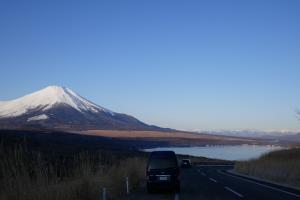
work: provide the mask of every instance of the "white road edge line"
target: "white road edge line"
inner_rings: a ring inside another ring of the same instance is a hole
[[[227,165],[206,165],[196,164],[196,166],[201,167],[231,167],[235,165],[229,165],[231,164]]]
[[[230,176],[235,178],[240,179],[244,181],[259,185],[263,187],[264,187],[278,191],[291,195],[291,196],[300,197],[300,195],[299,195],[289,192],[283,190],[270,186],[255,182],[255,181],[248,180],[241,177],[236,176],[222,172],[223,171],[218,170],[218,172],[224,175]]]
[[[218,182],[214,179],[212,178],[211,178],[209,178],[210,180],[216,183]]]
[[[233,193],[241,198],[243,197],[243,195],[226,186],[225,189],[226,189]]]
[[[179,200],[180,198],[179,199],[179,195],[180,194],[176,193],[174,199],[175,200]]]

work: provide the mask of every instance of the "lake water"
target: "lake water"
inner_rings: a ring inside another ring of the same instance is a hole
[[[246,160],[256,158],[266,153],[277,150],[281,149],[283,148],[279,146],[269,145],[233,145],[235,146],[227,145],[219,145],[215,146],[211,146],[193,147],[164,147],[149,149],[144,149],[143,151],[149,152],[153,151],[166,150],[171,150],[175,152],[177,154],[189,155],[194,156],[200,156],[209,158],[213,158],[227,160]]]

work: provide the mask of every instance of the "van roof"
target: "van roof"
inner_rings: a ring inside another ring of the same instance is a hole
[[[152,153],[151,151],[151,156],[175,156],[175,152],[173,151],[153,151]]]

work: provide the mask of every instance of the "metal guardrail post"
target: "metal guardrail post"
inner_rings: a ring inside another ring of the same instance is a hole
[[[102,200],[106,200],[107,199],[106,196],[106,188],[104,188],[106,187],[102,188]]]
[[[127,176],[126,179],[126,194],[128,195],[130,193],[129,188],[129,180]]]

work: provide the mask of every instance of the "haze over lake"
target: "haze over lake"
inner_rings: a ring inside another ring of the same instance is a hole
[[[169,150],[173,151],[177,154],[189,155],[194,156],[201,156],[209,158],[221,159],[228,160],[246,160],[256,158],[266,153],[277,150],[281,149],[283,148],[279,146],[269,145],[219,145],[215,146],[211,146],[193,147],[163,147],[148,149],[144,149],[144,151],[148,152],[164,150]]]

